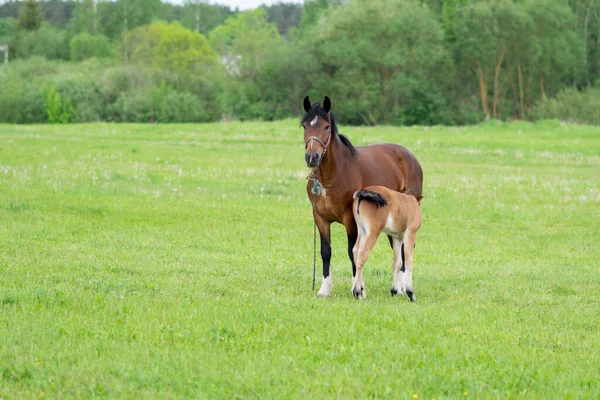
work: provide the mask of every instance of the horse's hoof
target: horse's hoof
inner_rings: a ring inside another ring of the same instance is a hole
[[[317,297],[329,297],[331,293],[332,287],[332,280],[331,275],[326,278],[323,278],[321,286],[318,292],[317,293]]]
[[[411,291],[407,291],[407,293],[406,293],[409,298],[411,302],[415,302],[416,301],[416,297],[415,297],[413,292]]]
[[[392,297],[398,294],[398,290],[396,288],[392,287],[390,290],[390,292]]]

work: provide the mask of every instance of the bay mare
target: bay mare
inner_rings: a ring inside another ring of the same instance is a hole
[[[324,297],[331,295],[332,281],[330,270],[331,250],[330,226],[334,221],[345,226],[348,240],[347,251],[352,264],[353,281],[356,274],[356,266],[353,255],[353,249],[357,239],[357,227],[352,210],[353,196],[355,192],[368,186],[383,186],[387,188],[412,195],[419,201],[422,197],[423,172],[418,160],[410,151],[400,145],[385,143],[366,146],[354,146],[347,137],[339,134],[334,116],[331,112],[331,100],[326,96],[323,103],[311,103],[307,95],[303,103],[305,113],[300,122],[304,128],[305,158],[308,167],[313,168],[313,178],[307,184],[307,193],[311,202],[315,202],[315,220],[320,236],[323,270],[322,283],[317,295]],[[390,243],[393,248],[393,239],[389,237]],[[403,267],[404,260],[402,248]]]

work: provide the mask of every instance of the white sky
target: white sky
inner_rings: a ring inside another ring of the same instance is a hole
[[[263,4],[271,5],[279,2],[288,3],[293,3],[302,4],[304,0],[199,0],[206,3],[211,4],[220,4],[224,5],[229,6],[233,9],[238,8],[241,10],[246,10],[255,8]],[[162,0],[175,4],[183,4],[189,1],[196,1],[194,0]],[[0,4],[6,3],[9,0],[0,0]]]
[[[302,3],[302,0],[241,0],[201,0],[204,2],[211,4],[220,4],[224,5],[229,6],[233,9],[238,8],[241,10],[246,10],[250,9],[255,8],[263,4],[269,5],[280,2],[289,3]],[[175,4],[183,4],[190,0],[162,0]]]

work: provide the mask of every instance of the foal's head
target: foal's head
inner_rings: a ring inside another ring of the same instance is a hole
[[[305,159],[308,167],[314,168],[319,166],[324,156],[331,141],[331,137],[335,129],[334,121],[330,112],[331,108],[331,101],[326,95],[322,106],[318,102],[311,104],[308,96],[305,96],[303,105],[306,112],[301,121],[304,130],[305,150],[306,148]]]

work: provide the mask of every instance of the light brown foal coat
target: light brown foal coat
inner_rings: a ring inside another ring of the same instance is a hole
[[[363,270],[370,251],[374,246],[379,236],[382,232],[391,238],[394,253],[392,295],[406,293],[412,302],[416,300],[412,283],[413,253],[417,232],[421,225],[422,219],[419,203],[415,196],[388,189],[382,186],[371,186],[354,193],[353,210],[358,229],[358,238],[353,250],[354,259],[356,263],[357,271],[352,290],[355,297],[361,299],[367,297],[364,283]],[[403,255],[405,260],[405,267],[401,269]],[[404,251],[402,256],[402,246]]]

